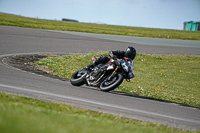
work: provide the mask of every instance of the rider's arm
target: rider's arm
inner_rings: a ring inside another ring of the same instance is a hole
[[[119,59],[124,57],[124,51],[117,50],[119,51],[109,51],[109,56],[112,58],[119,58]]]

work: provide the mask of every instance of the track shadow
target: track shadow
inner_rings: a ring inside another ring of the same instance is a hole
[[[182,106],[190,107],[198,109],[200,109],[200,107],[197,107],[182,103],[179,103],[166,100],[158,99],[157,99],[150,97],[141,96],[137,94],[130,94],[125,92],[115,91],[111,91],[108,93],[117,94],[115,95],[120,95],[130,97],[134,97],[144,99],[156,101],[168,103],[171,103],[176,104]]]

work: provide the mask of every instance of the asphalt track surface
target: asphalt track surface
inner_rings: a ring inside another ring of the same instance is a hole
[[[144,97],[136,96],[118,92],[103,92],[98,90],[98,89],[85,86],[79,87],[72,86],[69,81],[63,81],[23,71],[7,66],[0,62],[0,91],[15,94],[23,95],[49,101],[55,101],[69,103],[79,107],[90,109],[123,116],[134,119],[141,120],[148,120],[162,122],[178,128],[187,129],[193,129],[200,130],[200,110],[196,108],[178,105],[173,103],[162,101]],[[181,44],[178,46],[167,46],[142,44],[138,43],[124,41],[124,39],[119,40],[107,39],[98,36],[98,34],[95,34],[96,37],[87,35],[80,35],[80,33],[61,33],[57,31],[52,31],[37,29],[23,28],[3,26],[0,26],[0,58],[12,55],[43,53],[65,54],[76,53],[84,53],[96,51],[123,50],[128,46],[134,46],[138,52],[149,54],[199,54],[200,50],[199,46],[200,45],[199,41],[195,41],[198,45],[192,43],[195,43],[191,41],[193,46],[185,46],[185,44]],[[116,37],[120,39],[120,36]]]

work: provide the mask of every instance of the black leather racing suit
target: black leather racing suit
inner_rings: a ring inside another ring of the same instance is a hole
[[[117,50],[119,51],[109,51],[109,57],[101,55],[102,56],[97,57],[97,59],[96,59],[92,62],[86,66],[86,69],[90,69],[88,68],[93,67],[101,63],[104,64],[108,62],[111,58],[116,59],[114,58],[121,59],[124,57],[125,57],[125,52],[123,51]]]

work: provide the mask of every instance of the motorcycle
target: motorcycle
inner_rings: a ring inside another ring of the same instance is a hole
[[[75,86],[80,86],[84,84],[88,85],[86,86],[91,86],[96,87],[103,91],[108,92],[115,89],[116,88],[122,83],[125,78],[129,83],[131,78],[134,78],[133,66],[133,61],[129,58],[124,57],[123,59],[112,59],[111,57],[110,61],[105,64],[100,64],[89,70],[89,71],[85,69],[85,67],[82,68],[75,72],[72,76],[70,80],[71,84]],[[93,62],[96,58],[97,57],[92,57]]]

